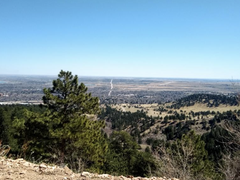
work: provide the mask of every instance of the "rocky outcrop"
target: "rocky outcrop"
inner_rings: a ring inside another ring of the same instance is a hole
[[[7,159],[2,157],[1,159],[0,157],[0,180],[15,180],[19,179],[24,180],[75,180],[98,180],[96,179],[103,180],[179,180],[175,178],[170,178],[162,177],[164,178],[155,177],[147,178],[137,177],[127,176],[129,177],[121,176],[113,176],[106,174],[97,174],[86,172],[79,173],[79,174],[75,173],[66,166],[64,168],[57,166],[52,166],[45,164],[36,164],[28,162],[22,159],[15,159],[17,160]]]

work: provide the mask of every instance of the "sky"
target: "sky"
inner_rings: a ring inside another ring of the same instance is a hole
[[[240,79],[240,0],[234,0],[33,0],[0,0],[0,74],[43,75],[57,75],[62,70],[71,72],[80,76],[104,76],[127,77],[148,77],[226,79]]]

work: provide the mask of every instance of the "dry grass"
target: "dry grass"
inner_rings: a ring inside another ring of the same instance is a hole
[[[200,123],[204,120],[208,121],[209,120],[215,116],[211,114],[210,114],[206,116],[202,116],[202,115],[198,117],[197,116],[193,117],[188,113],[192,111],[196,113],[197,112],[204,111],[202,112],[211,111],[209,112],[215,111],[215,112],[219,111],[220,113],[225,112],[230,110],[234,111],[235,110],[239,110],[240,106],[231,106],[221,105],[218,107],[207,107],[207,104],[201,103],[196,103],[195,105],[182,107],[181,109],[174,109],[168,108],[172,105],[169,103],[164,105],[152,104],[140,104],[142,105],[136,104],[124,104],[112,105],[112,107],[117,109],[117,110],[134,112],[143,110],[149,116],[164,118],[166,115],[174,115],[173,113],[169,114],[168,111],[174,111],[172,112],[177,111],[179,114],[184,113],[187,117],[185,121],[192,120],[196,120],[196,124],[191,127],[198,133],[196,134],[202,134],[206,132],[207,131],[202,129],[202,125]],[[173,123],[175,124],[179,122],[183,122],[183,120],[168,120],[168,123],[161,124],[163,120],[157,119],[155,125],[150,128],[155,129],[157,125],[162,128],[166,127]],[[158,112],[159,107],[162,108],[162,107],[167,110],[166,112],[161,112],[161,115],[159,111]],[[143,133],[147,134],[151,133],[150,132],[150,129],[148,129]]]
[[[158,117],[156,116],[165,117],[166,115],[170,115],[166,112],[162,112],[161,115],[159,111],[156,110],[160,107],[163,107],[169,111],[169,110],[176,111],[179,113],[180,113],[180,111],[186,112],[184,113],[187,114],[192,111],[194,112],[207,111],[215,111],[215,112],[219,111],[220,113],[225,112],[230,110],[234,111],[235,110],[239,110],[240,108],[240,106],[232,106],[220,105],[217,107],[207,107],[207,104],[199,103],[195,103],[195,105],[186,107],[188,106],[183,107],[180,109],[171,109],[167,107],[171,105],[171,103],[169,103],[164,105],[152,104],[140,104],[142,105],[136,104],[122,104],[112,105],[112,107],[117,109],[118,110],[126,112],[126,111],[135,112],[143,110],[143,111],[148,113],[146,114],[149,116]]]
[[[157,79],[153,80],[153,79],[146,80],[143,82],[139,79],[128,79],[130,80],[123,81],[113,80],[113,91],[166,91],[207,91],[212,92],[227,93],[236,92],[235,88],[233,87],[231,88],[232,83],[227,81],[218,82],[212,81],[214,82],[202,81],[197,81],[181,80],[183,81],[175,80],[161,80]],[[92,87],[110,87],[109,81],[109,82],[103,81],[105,82],[98,82]]]
[[[189,112],[191,111],[195,112],[204,111],[213,111],[217,112],[218,111],[222,113],[223,112],[231,110],[234,111],[232,110],[236,110],[240,109],[240,106],[234,106],[220,105],[217,107],[207,107],[207,105],[205,104],[200,103],[196,103],[194,106],[184,107],[180,109],[183,111]]]

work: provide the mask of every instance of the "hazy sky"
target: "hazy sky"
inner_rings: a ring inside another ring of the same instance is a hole
[[[45,75],[57,75],[61,69],[71,71],[75,74],[87,76],[116,76],[139,77],[168,77],[191,78],[209,78],[240,79],[240,0],[0,0],[0,74],[22,74]]]

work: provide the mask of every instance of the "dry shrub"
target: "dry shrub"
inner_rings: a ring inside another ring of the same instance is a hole
[[[9,145],[2,145],[2,140],[0,140],[0,157],[4,157],[5,156],[9,153],[10,149],[11,149]]]
[[[226,155],[223,155],[223,159],[222,157],[223,162],[224,163],[220,164],[220,170],[224,175],[226,180],[240,180],[240,157],[238,153],[238,155],[236,154],[233,156],[230,154]]]
[[[220,171],[225,175],[225,179],[228,180],[240,180],[240,120],[239,122],[240,118],[237,114],[235,114],[238,120],[238,121],[233,122],[226,119],[222,125],[223,128],[228,131],[231,137],[230,136],[230,140],[226,145],[229,151],[228,153],[223,155],[222,162],[222,164],[220,164]],[[239,105],[240,103],[240,94],[237,95],[238,103]]]

